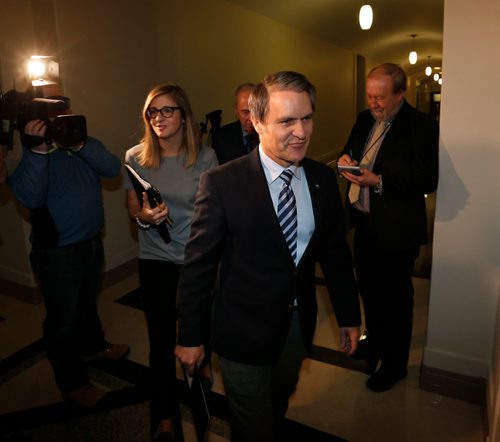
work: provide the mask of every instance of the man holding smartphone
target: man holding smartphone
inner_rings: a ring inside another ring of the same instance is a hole
[[[421,245],[427,242],[425,195],[435,191],[438,183],[438,149],[439,127],[436,120],[420,112],[408,104],[404,98],[407,81],[406,73],[396,64],[386,63],[372,69],[366,80],[366,93],[369,109],[360,113],[338,162],[339,172],[348,182],[348,196],[346,204],[350,220],[350,226],[355,228],[354,245],[354,256],[359,289],[363,301],[368,338],[360,342],[357,355],[368,361],[372,375],[366,384],[369,389],[378,392],[389,390],[398,381],[406,377],[412,333],[413,311],[413,295],[412,272]],[[359,175],[344,168],[359,165]],[[375,372],[380,361],[380,368]]]

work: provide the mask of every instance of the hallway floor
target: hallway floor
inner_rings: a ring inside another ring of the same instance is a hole
[[[93,381],[111,391],[104,405],[93,411],[82,413],[63,403],[44,353],[41,339],[41,325],[44,315],[43,305],[31,305],[0,293],[0,441],[96,441],[149,441],[149,423],[145,384],[147,377],[148,343],[144,316],[134,292],[137,286],[137,275],[132,274],[103,290],[100,299],[100,312],[109,342],[129,343],[132,350],[126,360],[107,364],[91,364],[90,371]],[[291,401],[287,417],[292,440],[319,441],[386,442],[480,442],[485,440],[483,433],[483,410],[479,406],[419,389],[419,372],[426,332],[429,280],[415,277],[416,310],[409,376],[386,393],[373,393],[365,387],[366,376],[359,365],[336,351],[339,347],[337,326],[324,288],[318,278],[317,294],[320,307],[313,353],[304,363],[297,390]],[[212,414],[209,442],[226,441],[229,436],[224,399],[224,392],[216,359],[214,355],[214,385],[208,399]],[[185,441],[196,441],[189,409],[182,398],[180,410]],[[179,389],[184,388],[179,369]]]

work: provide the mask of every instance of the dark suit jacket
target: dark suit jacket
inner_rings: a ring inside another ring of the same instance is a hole
[[[416,110],[405,101],[395,118],[381,145],[374,164],[373,172],[383,177],[383,191],[381,195],[375,193],[373,187],[370,188],[370,216],[361,215],[358,210],[354,209],[346,198],[352,225],[356,226],[362,219],[370,237],[381,248],[388,251],[406,250],[427,242],[426,210],[424,194],[430,194],[436,190],[438,181],[438,161],[439,125],[435,119]],[[374,121],[370,111],[366,110],[360,113],[353,127],[343,153],[352,154],[353,159],[360,160],[364,146]]]
[[[315,224],[315,231],[297,269],[290,255],[274,209],[267,182],[260,160],[258,148],[233,162],[212,169],[202,175],[196,202],[190,239],[188,243],[179,286],[179,345],[196,346],[205,342],[211,311],[211,292],[220,262],[220,270],[214,298],[212,325],[212,346],[218,354],[228,359],[247,364],[268,364],[279,354],[287,334],[291,313],[288,305],[297,297],[302,328],[306,346],[310,347],[315,328],[317,309],[315,286],[315,262],[320,263],[340,326],[358,326],[360,322],[359,304],[353,274],[350,250],[346,242],[343,209],[334,171],[323,164],[307,159],[302,162],[311,195]]]
[[[244,139],[240,122],[238,120],[223,126],[212,133],[212,147],[215,151],[220,165],[244,155],[248,153],[244,143]]]

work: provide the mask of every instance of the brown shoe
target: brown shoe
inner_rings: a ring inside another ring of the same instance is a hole
[[[77,405],[84,408],[89,408],[95,406],[106,395],[105,391],[89,383],[83,387],[78,389],[62,393],[63,398],[67,401]]]
[[[112,344],[108,343],[106,348],[103,351],[99,352],[93,356],[94,358],[110,360],[117,360],[125,357],[129,354],[130,350],[129,346],[125,344]]]

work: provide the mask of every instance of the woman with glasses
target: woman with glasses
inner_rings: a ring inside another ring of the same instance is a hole
[[[149,92],[143,108],[144,134],[141,143],[126,151],[125,161],[143,178],[159,190],[163,202],[152,208],[145,193],[139,198],[128,176],[124,177],[127,193],[127,204],[129,216],[138,224],[139,257],[138,268],[140,288],[144,301],[150,348],[149,356],[151,389],[150,408],[153,440],[160,441],[173,440],[172,418],[177,402],[175,393],[176,373],[174,350],[176,342],[176,295],[179,272],[183,263],[185,246],[189,236],[195,197],[201,173],[218,164],[215,153],[210,147],[200,147],[199,131],[187,95],[181,87],[173,84],[164,84],[154,88]],[[166,223],[170,237],[169,243],[159,233],[156,227]]]

